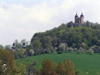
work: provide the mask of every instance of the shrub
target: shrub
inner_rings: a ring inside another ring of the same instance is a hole
[[[88,51],[89,54],[93,54],[94,52],[92,48],[91,47]]]
[[[100,53],[100,47],[95,45],[90,48],[93,49],[94,53]]]
[[[73,51],[73,48],[71,47],[69,47],[65,50],[71,52]]]
[[[67,43],[60,43],[59,48],[58,46],[58,50],[59,50],[66,51],[64,50],[68,47]]]
[[[30,55],[34,55],[34,50],[32,49],[29,50]]]
[[[83,43],[82,42],[81,47],[85,49],[86,45],[87,44]]]
[[[80,47],[77,52],[79,55],[79,53],[83,53],[84,52],[84,48]]]
[[[74,48],[74,51],[77,51],[77,48]]]

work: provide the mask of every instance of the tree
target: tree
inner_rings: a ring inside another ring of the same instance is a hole
[[[76,46],[76,44],[74,42],[72,46],[74,49]]]
[[[56,64],[48,58],[46,58],[42,63],[42,69],[41,70],[36,72],[36,74],[41,75],[75,75],[75,70],[74,65],[69,59],[67,62],[67,58],[63,63],[61,62],[60,61],[56,67]]]
[[[52,44],[52,40],[51,36],[47,35],[49,36],[44,36],[41,40],[43,48],[51,48]]]
[[[15,64],[14,55],[10,52],[8,50],[4,50],[0,49],[0,75],[15,75],[17,73],[17,69]]]
[[[100,24],[94,23],[92,23],[88,21],[86,22],[85,23],[81,25],[82,24],[77,25],[79,24],[75,24],[71,22],[70,22],[66,24],[63,24],[57,28],[54,28],[45,32],[40,33],[36,33],[31,40],[30,49],[33,49],[35,47],[40,48],[42,47],[44,49],[49,48],[49,50],[52,46],[53,48],[57,47],[57,49],[62,50],[60,49],[64,50],[65,49],[64,45],[61,45],[61,43],[67,43],[69,47],[75,48],[79,49],[81,47],[85,49],[87,49],[92,46],[95,45],[100,46]],[[73,28],[69,28],[72,26],[73,24]]]
[[[34,55],[34,50],[32,49],[29,50],[30,55]]]
[[[24,75],[26,71],[26,65],[22,64],[18,66],[20,67],[17,68],[17,72],[21,75]]]
[[[0,49],[3,49],[3,45],[0,45]]]
[[[42,63],[41,75],[51,75],[52,73],[52,72],[56,71],[56,64],[48,58],[46,58]]]
[[[34,61],[33,59],[32,64],[28,63],[25,64],[26,70],[25,68],[26,72],[25,75],[35,75],[35,72],[37,71],[33,66],[37,64],[37,61]],[[28,59],[29,59],[29,58],[28,57]],[[37,75],[37,72],[36,74]]]
[[[59,62],[57,68],[57,73],[61,75],[64,75],[65,69],[65,65],[61,62]]]
[[[40,40],[35,40],[32,42],[33,48],[41,48],[42,46],[42,42],[41,44]]]
[[[5,49],[11,51],[11,45],[7,45],[6,44]]]
[[[59,47],[58,48],[59,50],[64,51],[66,51],[64,50],[68,47],[67,43],[60,43]]]
[[[69,60],[68,60],[66,69],[65,74],[68,75],[75,75],[75,73],[74,64]]]
[[[22,48],[20,48],[18,52],[19,53],[19,57],[24,57],[24,49]]]
[[[15,50],[19,51],[20,48],[22,48],[22,44],[19,42],[18,42],[17,38],[14,42],[15,46]]]
[[[81,47],[85,49],[86,44],[84,42],[83,44],[82,42]]]
[[[19,55],[17,51],[13,51],[13,53],[15,57],[15,59],[18,59],[19,57]]]

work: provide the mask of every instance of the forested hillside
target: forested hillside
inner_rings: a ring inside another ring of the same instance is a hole
[[[48,30],[45,32],[35,33],[31,40],[31,44],[27,47],[27,50],[32,49],[34,49],[36,55],[37,54],[53,52],[61,50],[67,50],[65,49],[69,47],[71,48],[75,48],[79,49],[81,47],[85,49],[89,49],[91,47],[95,45],[96,47],[100,46],[100,24],[96,23],[92,23],[88,21],[83,24],[75,24],[72,22],[70,22],[66,24],[61,24],[59,27],[51,29],[52,30]]]

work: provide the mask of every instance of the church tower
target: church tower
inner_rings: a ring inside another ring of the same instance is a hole
[[[83,24],[84,22],[84,16],[82,12],[79,18],[76,12],[75,19],[75,23],[79,24]]]
[[[75,23],[78,23],[78,16],[76,12],[75,19]]]
[[[80,23],[83,24],[84,22],[84,17],[83,13],[81,13],[80,18]]]

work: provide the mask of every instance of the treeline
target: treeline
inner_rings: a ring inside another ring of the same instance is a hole
[[[79,75],[79,72],[77,71],[75,71],[74,65],[69,59],[67,62],[67,58],[64,62],[59,62],[57,66],[55,63],[56,62],[54,62],[48,58],[46,58],[42,63],[42,69],[41,70],[37,70],[36,73],[38,75]]]
[[[99,45],[100,47],[100,24],[96,23],[92,23],[88,21],[83,24],[75,24],[72,22],[68,22],[70,23],[60,25],[58,28],[54,28],[45,32],[37,33],[35,33],[31,40],[31,43],[28,47],[27,45],[27,50],[32,49],[34,50],[35,55],[45,53],[55,52],[61,50],[67,50],[67,48],[71,48],[76,49],[76,48],[78,49],[82,47],[82,48],[87,49],[91,48],[92,46],[98,48]],[[96,52],[100,52],[99,48],[97,51],[93,51]]]
[[[12,47],[11,45],[6,45],[4,48],[1,44],[0,47],[0,49],[4,49],[8,50],[14,54],[15,58],[15,59],[29,56],[42,54],[49,53],[54,53],[58,52],[58,54],[60,54],[64,51],[70,52],[73,51],[77,51],[77,53],[81,53],[85,51],[85,50],[89,50],[87,52],[90,54],[96,53],[100,53],[100,47],[99,49],[100,43],[100,24],[96,23],[92,23],[87,21],[83,24],[76,24],[72,22],[70,22],[66,24],[61,24],[59,27],[55,28],[52,29],[45,32],[35,33],[31,40],[31,43],[30,43],[24,39],[20,42],[17,40],[15,40],[13,44],[12,43]]]
[[[29,44],[29,42],[24,39],[20,41],[20,42],[16,39],[12,45],[5,45],[7,46],[0,45],[0,49],[5,49],[9,51],[14,55],[15,59],[21,58],[29,56],[34,55],[34,53],[33,49],[27,50],[26,51],[26,46],[30,45]]]

